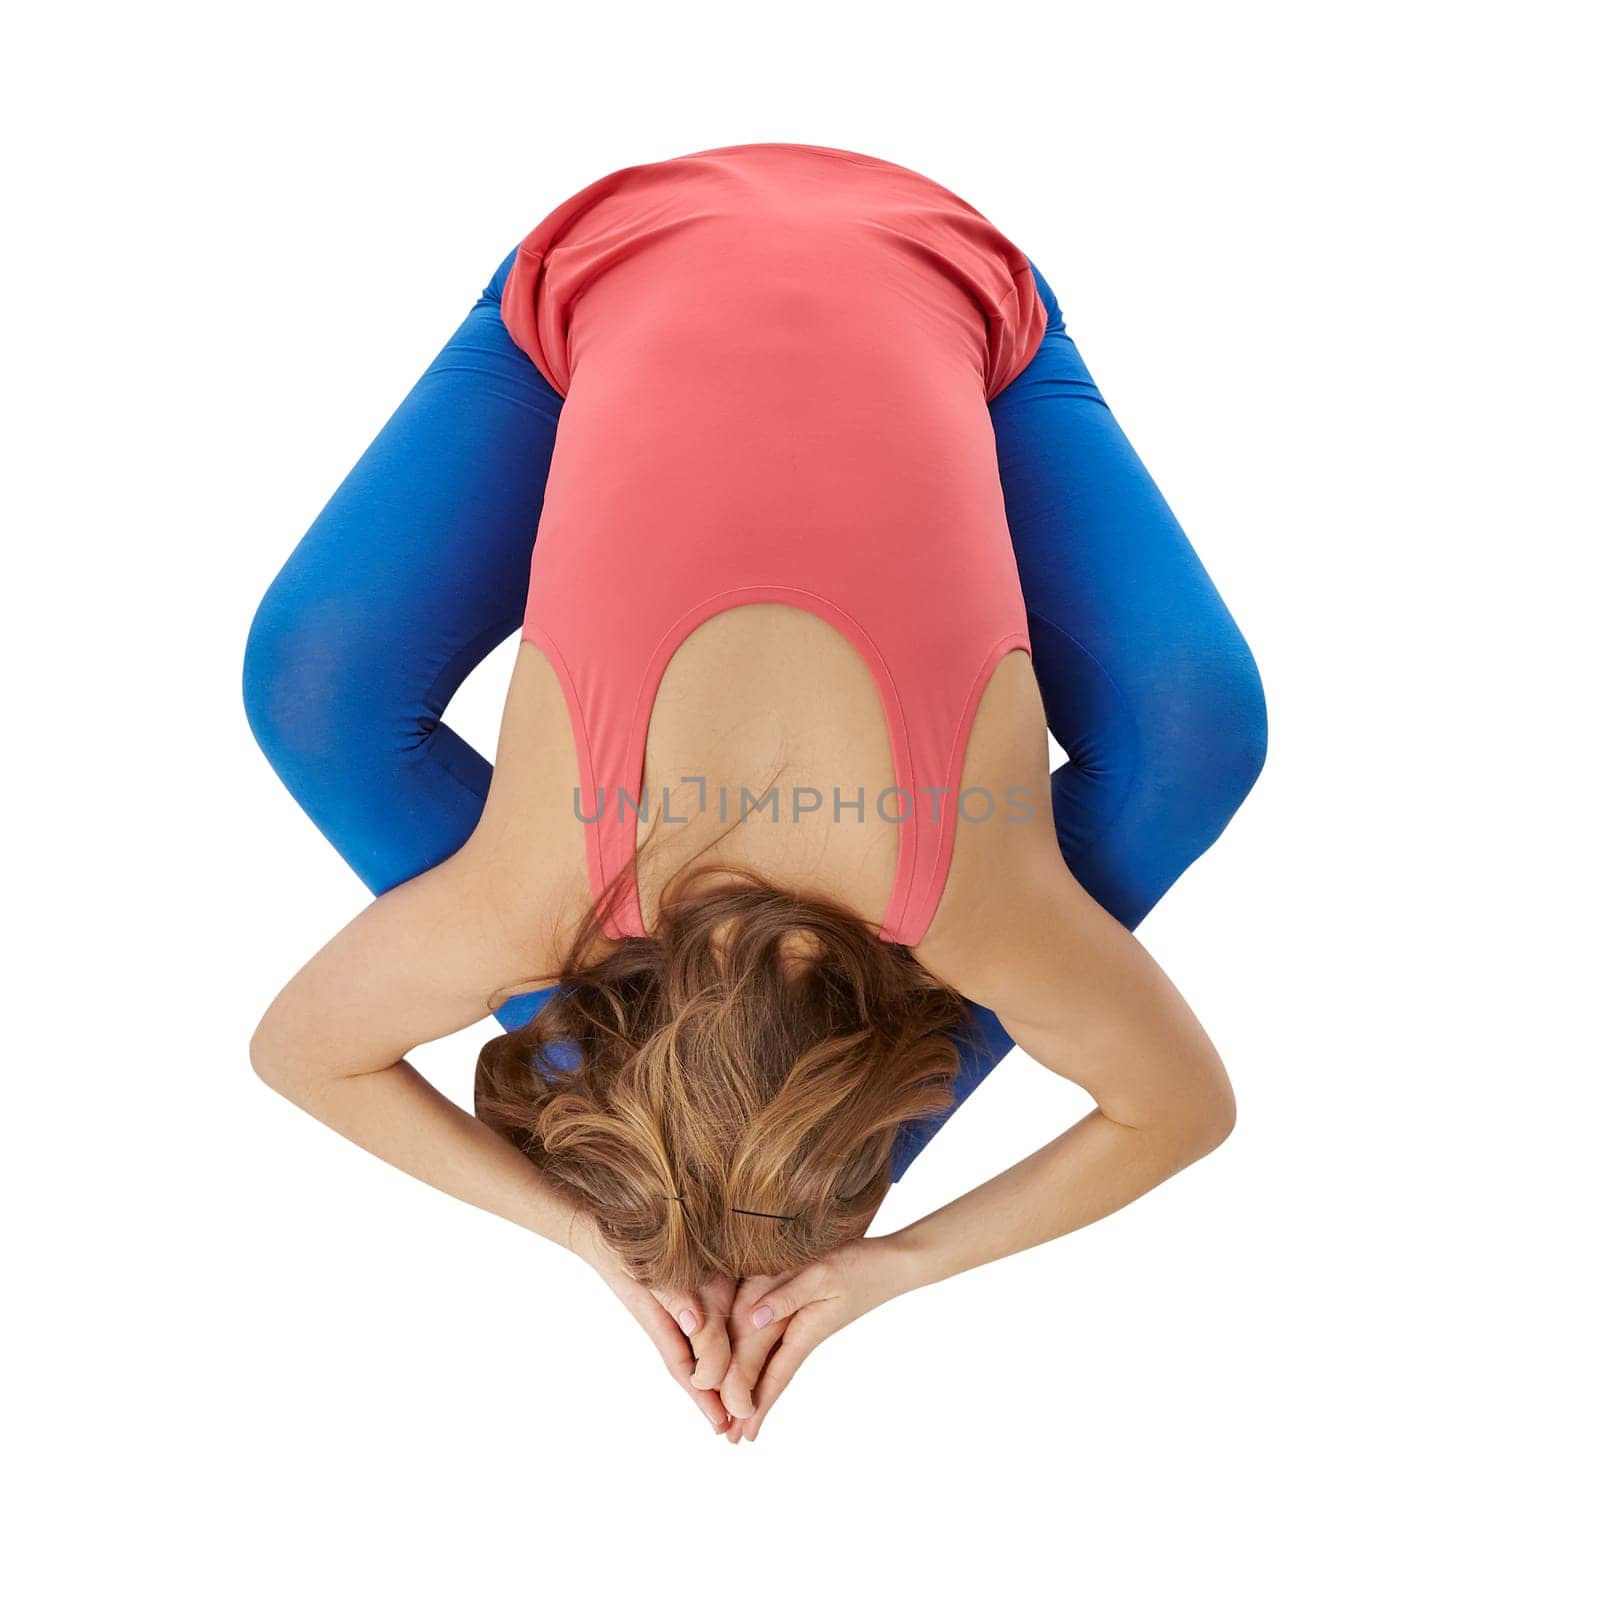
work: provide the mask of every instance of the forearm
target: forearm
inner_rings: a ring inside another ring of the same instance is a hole
[[[270,1067],[257,1069],[271,1086],[335,1131],[381,1159],[438,1190],[583,1254],[589,1241],[581,1212],[527,1159],[489,1127],[445,1097],[404,1060],[380,1071],[308,1081],[274,1073]]]
[[[1181,1132],[1125,1127],[1096,1110],[1044,1147],[983,1184],[891,1236],[901,1261],[905,1289],[923,1286],[1061,1237],[1119,1210],[1214,1148],[1227,1133],[1222,1122]]]

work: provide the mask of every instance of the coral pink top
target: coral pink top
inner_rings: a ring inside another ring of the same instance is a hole
[[[1029,649],[1018,572],[1006,522],[987,402],[1019,374],[1039,346],[1047,319],[1026,257],[965,201],[907,168],[852,152],[806,144],[737,145],[619,170],[575,194],[526,235],[502,296],[504,326],[565,400],[534,551],[523,638],[538,645],[561,680],[577,747],[592,888],[597,896],[633,855],[643,768],[648,724],[658,684],[673,653],[696,626],[729,607],[773,601],[810,611],[840,631],[869,667],[882,702],[899,793],[866,797],[867,815],[900,816],[897,872],[879,937],[914,946],[929,927],[949,868],[967,733],[992,670],[1008,651]],[[613,938],[646,933],[633,886],[606,928]]]

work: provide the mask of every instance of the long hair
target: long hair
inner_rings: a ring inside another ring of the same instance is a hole
[[[851,910],[826,897],[777,889],[752,872],[702,865],[663,892],[655,933],[609,945],[602,920],[626,881],[636,881],[637,858],[585,914],[563,958],[554,994],[529,1023],[484,1045],[477,1063],[476,1114],[512,1142],[584,1208],[635,1279],[658,1288],[691,1288],[717,1273],[739,1277],[790,1272],[865,1231],[891,1183],[890,1158],[899,1126],[948,1107],[959,1062],[958,1037],[971,1018],[966,1001]]]

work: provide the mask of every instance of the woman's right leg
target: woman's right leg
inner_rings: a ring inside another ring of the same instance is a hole
[[[1035,279],[1049,319],[1034,360],[989,406],[1007,515],[1028,615],[1034,666],[1050,730],[1069,757],[1052,775],[1054,821],[1063,856],[1085,890],[1132,930],[1188,866],[1214,842],[1251,787],[1265,758],[1266,716],[1261,684],[1251,652],[1179,523],[1108,407],[1066,330],[1055,296],[1035,267]],[[1012,1044],[992,1013],[974,1007],[978,1044],[964,1051],[952,1110],[906,1129],[897,1143],[896,1178]]]
[[[500,318],[499,297],[516,255],[511,252],[478,301],[358,461],[290,556],[254,615],[244,662],[244,698],[251,729],[282,780],[318,828],[376,896],[448,858],[467,841],[482,812],[492,768],[441,719],[449,700],[474,666],[522,623],[531,557],[562,400],[508,334]],[[527,1019],[548,992],[515,998],[496,1014],[507,1027]]]

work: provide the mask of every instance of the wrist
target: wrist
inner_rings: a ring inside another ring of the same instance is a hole
[[[608,1269],[610,1253],[592,1214],[581,1208],[575,1208],[571,1217],[565,1241],[571,1252],[604,1277]]]
[[[937,1257],[926,1234],[919,1233],[916,1224],[876,1238],[870,1242],[878,1249],[881,1266],[881,1279],[887,1300],[937,1281],[946,1274],[939,1269]]]

